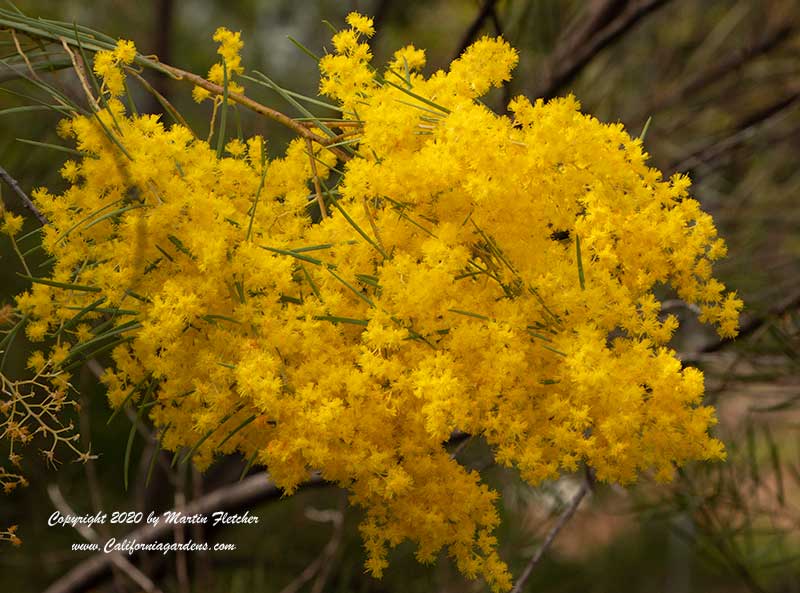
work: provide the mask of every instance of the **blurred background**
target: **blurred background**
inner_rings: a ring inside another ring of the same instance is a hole
[[[520,50],[520,64],[511,84],[490,94],[488,103],[501,114],[512,96],[547,97],[573,92],[586,111],[607,122],[622,122],[634,137],[646,129],[645,145],[654,165],[666,173],[687,172],[694,181],[694,195],[713,216],[730,249],[715,274],[746,301],[741,336],[724,342],[695,322],[696,314],[666,294],[665,309],[679,316],[683,326],[673,345],[685,362],[706,371],[708,399],[719,408],[718,434],[728,449],[727,463],[686,467],[666,488],[645,481],[627,490],[598,484],[529,579],[526,590],[556,592],[800,592],[800,139],[800,4],[795,0],[449,0],[406,1],[262,0],[23,0],[17,6],[29,15],[74,22],[135,42],[141,52],[202,75],[216,59],[211,35],[219,25],[243,32],[245,67],[266,73],[281,86],[314,96],[318,85],[317,65],[289,40],[290,36],[319,54],[330,41],[329,22],[338,28],[352,9],[374,17],[377,31],[372,43],[378,64],[408,42],[427,50],[429,73],[443,67],[479,36],[500,34]],[[82,537],[71,529],[46,527],[59,496],[79,514],[118,510],[164,510],[191,502],[214,511],[214,493],[225,492],[231,512],[247,509],[260,517],[260,524],[165,535],[236,543],[236,552],[138,556],[137,566],[165,593],[438,592],[484,591],[485,585],[464,580],[444,555],[432,567],[417,564],[410,544],[395,549],[382,581],[366,576],[358,531],[359,510],[344,506],[344,493],[327,485],[308,487],[289,499],[248,477],[239,482],[245,460],[222,458],[204,476],[187,467],[169,468],[171,457],[162,454],[149,487],[144,483],[154,445],[138,438],[132,452],[134,478],[128,492],[123,488],[122,462],[132,422],[121,414],[107,425],[111,410],[88,368],[79,377],[82,407],[74,422],[101,458],[84,466],[64,457],[56,472],[33,454],[22,465],[30,485],[0,498],[0,527],[18,523],[22,548],[0,543],[1,590],[17,593],[132,592],[143,588],[89,553],[69,550]],[[570,499],[579,482],[570,477],[531,490],[512,473],[492,465],[489,449],[472,439],[459,457],[502,493],[501,555],[517,576]],[[56,115],[39,112],[0,113],[0,163],[28,193],[34,186],[65,187],[57,171],[68,156],[18,139],[55,143]],[[208,130],[210,107],[192,103],[190,86],[152,75],[149,81],[180,110],[201,136]],[[9,241],[0,235],[0,308],[26,287]],[[7,69],[0,69],[0,110],[31,103],[13,93],[37,93]],[[271,153],[279,154],[289,137],[284,129],[241,111],[243,129],[269,136]],[[4,372],[11,377],[22,372],[30,347],[18,336],[9,351]],[[82,96],[73,73],[67,69],[49,76],[77,97]],[[291,108],[264,89],[250,89],[260,102],[291,113]],[[158,114],[162,107],[143,92],[135,91],[139,106]],[[1,186],[3,201],[13,210],[19,208],[10,186]],[[0,32],[4,57],[16,55],[8,32]],[[111,525],[103,535],[121,537],[129,528]]]

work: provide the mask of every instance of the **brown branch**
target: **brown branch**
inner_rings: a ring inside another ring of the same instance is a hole
[[[496,0],[484,0],[482,6],[464,35],[453,58],[454,59],[458,58],[467,48],[477,36],[487,19],[492,18],[497,25],[497,17],[495,9]]]
[[[564,39],[582,40],[587,41],[597,32],[608,26],[620,12],[626,8],[629,0],[590,0],[584,4],[587,11],[586,16],[570,20],[559,36],[559,43]]]
[[[766,315],[753,317],[743,324],[740,329],[737,338],[741,339],[750,336],[766,324],[790,311],[800,308],[800,291],[777,305],[768,311]],[[711,343],[703,347],[700,351],[702,353],[712,353],[720,350],[734,341],[734,338],[724,338]]]
[[[15,192],[22,202],[24,207],[30,211],[39,221],[43,225],[48,224],[48,220],[36,207],[31,200],[22,189],[17,181],[0,165],[0,178]]]
[[[314,560],[291,582],[282,589],[280,593],[296,593],[308,582],[313,578],[317,577],[313,585],[312,593],[320,593],[326,581],[334,558],[340,546],[343,533],[346,498],[342,498],[340,509],[336,511],[317,511],[313,509],[308,509],[306,515],[313,520],[333,523],[333,529],[331,537],[319,556]]]
[[[313,133],[301,123],[281,112],[263,105],[244,95],[227,91],[228,98],[232,101],[240,104],[249,109],[267,117],[291,129],[300,136],[313,141],[325,147],[336,143],[335,139],[321,137]],[[135,62],[140,65],[144,65],[166,74],[177,80],[184,80],[192,83],[216,95],[222,96],[226,94],[226,90],[221,86],[211,82],[200,76],[159,61],[157,57],[152,56],[146,57],[137,55]],[[46,39],[57,41],[65,41],[72,46],[79,47],[79,39],[69,39],[53,34],[26,31],[26,35],[32,38]],[[349,160],[349,156],[337,147],[327,148],[343,161]]]
[[[83,449],[87,452],[87,459],[83,464],[92,512],[99,513],[104,507],[102,492],[95,465],[96,457],[91,455],[91,421],[89,411],[89,399],[87,395],[89,391],[89,383],[92,370],[87,364],[81,368],[80,380],[79,429],[80,438]],[[119,593],[125,591],[124,581],[118,567],[113,564],[114,590]],[[109,539],[112,535],[108,525],[102,523],[97,525],[97,531],[102,538]]]
[[[213,557],[208,551],[202,550],[197,553],[197,558],[193,563],[193,577],[195,583],[211,583],[213,571]],[[204,492],[204,479],[202,473],[193,466],[190,468],[192,492],[191,492],[193,499],[200,498]],[[206,530],[203,524],[197,523],[192,526],[192,536],[195,541],[206,541]]]
[[[687,96],[698,93],[703,89],[719,81],[730,74],[738,72],[750,62],[778,47],[790,38],[795,28],[791,23],[785,23],[768,31],[755,43],[730,54],[723,59],[714,61],[712,65],[700,72],[688,78],[682,83],[670,90],[656,94],[655,99],[647,108],[645,113],[650,114],[664,109],[678,102]],[[636,119],[645,119],[645,114],[640,114]]]
[[[42,81],[36,72],[31,63],[27,55],[23,50],[20,44],[16,35],[16,33],[12,28],[11,35],[16,49],[18,54],[20,55],[27,66],[32,78],[41,83]]]
[[[706,145],[679,161],[672,163],[666,170],[683,172],[699,165],[703,165],[719,158],[727,152],[743,144],[754,132],[757,127],[764,125],[794,106],[800,99],[800,89],[797,89],[764,108],[754,113],[749,115],[733,126],[729,134],[720,140],[714,141]]]
[[[592,489],[593,479],[592,474],[588,472],[578,491],[559,517],[556,523],[550,530],[542,543],[531,558],[512,589],[511,593],[520,593],[531,574],[533,570],[553,543],[556,537],[561,530],[572,517],[586,494]]]
[[[270,480],[262,472],[232,484],[223,486],[187,504],[184,510],[185,515],[204,514],[216,511],[234,512],[239,509],[251,508],[269,500],[278,500],[282,495],[282,491]],[[111,566],[109,555],[98,553],[88,558],[50,585],[43,593],[79,593],[101,581],[107,576]],[[162,521],[157,525],[143,526],[118,539],[136,540],[141,543],[147,543],[170,536],[172,526]],[[307,482],[300,485],[301,489],[327,486],[331,485],[315,473]],[[470,437],[467,433],[458,432],[453,434],[447,444],[457,444]]]
[[[151,580],[119,552],[115,551],[105,556],[108,562],[118,568],[134,582],[140,587],[149,593],[163,593]],[[48,494],[56,509],[64,516],[74,516],[75,514],[61,493],[57,485],[51,484],[48,488]],[[74,527],[81,535],[85,539],[90,542],[99,543],[100,539],[99,535],[89,526],[79,524]]]
[[[76,58],[75,54],[70,50],[66,41],[62,37],[61,42],[64,50],[70,58],[76,75],[80,82],[88,103],[94,111],[98,111],[100,108],[98,103],[92,93],[87,80],[85,72],[85,68],[86,64],[84,64],[82,58]]]
[[[344,518],[347,506],[347,497],[343,494],[340,498],[339,510],[322,515],[318,518],[330,517],[334,523],[334,532],[330,540],[323,551],[323,565],[316,578],[310,593],[322,593],[329,578],[340,550],[344,532]]]
[[[187,554],[182,550],[178,550],[175,555],[175,571],[178,593],[189,593],[190,587]],[[178,512],[185,513],[186,504],[185,485],[186,471],[187,467],[186,464],[180,464],[178,471],[178,478],[174,492],[174,507]],[[175,542],[179,544],[185,543],[186,539],[185,527],[184,524],[175,524],[173,528],[173,537]]]
[[[389,17],[392,10],[392,4],[391,0],[379,0],[372,11],[373,19],[373,25],[377,35],[380,35],[384,28],[384,23]]]
[[[259,103],[242,94],[231,92],[227,93],[229,99],[284,126],[292,130],[303,138],[315,142],[325,148],[337,141],[331,138],[325,138],[314,133],[301,122],[297,121],[283,113]],[[222,86],[215,84],[196,74],[163,63],[159,65],[178,80],[184,80],[220,96],[224,95],[226,91]],[[349,160],[349,156],[336,147],[328,148],[343,161]]]
[[[169,63],[172,59],[172,43],[175,15],[175,4],[174,0],[154,0],[154,15],[153,26],[154,46],[155,52],[162,61]],[[156,77],[154,81],[154,87],[160,96],[166,98],[170,95],[169,79],[165,77]],[[152,108],[158,109],[158,100],[155,96],[156,101]]]
[[[791,311],[800,309],[800,292],[797,292],[772,308],[762,315],[752,317],[742,324],[736,338],[721,338],[711,342],[694,352],[678,354],[683,366],[700,362],[705,354],[712,354],[718,352],[736,341],[753,335],[775,319]]]
[[[597,4],[597,8],[582,25],[573,28],[570,34],[562,38],[545,64],[541,83],[534,91],[534,96],[549,99],[556,95],[563,86],[576,77],[585,66],[598,54],[632,29],[644,18],[656,10],[667,4],[670,0],[630,0],[622,3],[618,0],[607,0]],[[608,20],[615,8],[621,4],[626,5],[614,19]]]
[[[217,511],[233,512],[239,509],[252,507],[265,501],[279,499],[283,492],[263,473],[259,473],[234,484],[226,485],[187,504],[184,510],[186,514],[205,514]],[[44,593],[79,593],[102,579],[109,570],[111,561],[108,554],[98,553],[84,561],[48,587]],[[118,539],[135,540],[140,543],[149,543],[169,536],[174,526],[162,520],[156,525],[143,526]],[[318,487],[328,485],[320,476],[316,475],[300,486],[301,488]]]

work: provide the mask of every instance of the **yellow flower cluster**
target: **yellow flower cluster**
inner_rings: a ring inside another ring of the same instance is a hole
[[[115,49],[110,51],[98,51],[95,56],[93,70],[103,81],[103,90],[107,91],[113,96],[119,96],[124,94],[124,82],[125,78],[122,66],[133,62],[136,56],[136,50],[133,42],[126,40],[119,40]]]
[[[321,74],[320,91],[324,94],[337,98],[345,111],[352,111],[359,99],[377,86],[370,62],[372,54],[368,44],[361,40],[361,36],[369,38],[374,34],[372,20],[352,12],[347,18],[351,28],[340,31],[333,36],[332,41],[336,53],[323,56],[319,62],[319,66]]]
[[[111,404],[152,401],[149,414],[168,449],[193,448],[195,464],[207,467],[215,453],[243,452],[290,493],[314,470],[347,489],[366,513],[361,528],[371,573],[381,576],[389,549],[407,539],[417,543],[419,561],[429,562],[445,547],[465,576],[485,578],[495,591],[508,591],[512,578],[496,552],[497,494],[451,456],[444,445],[456,429],[487,440],[500,464],[516,467],[532,485],[588,465],[602,481],[629,483],[646,471],[668,481],[676,464],[724,458],[722,444],[708,435],[714,409],[701,405],[704,377],[695,369],[684,369],[667,345],[678,321],[662,314],[653,289],[669,284],[725,336],[735,335],[740,301],[711,276],[711,263],[726,252],[710,218],[688,194],[689,180],[679,175],[666,180],[647,164],[641,141],[581,113],[573,97],[533,103],[518,97],[510,106],[513,117],[497,116],[475,99],[509,79],[517,54],[502,39],[481,39],[449,67],[426,78],[418,72],[425,54],[410,46],[399,51],[384,75],[375,75],[363,37],[373,33],[371,20],[351,14],[348,28],[334,36],[335,53],[321,59],[321,91],[337,100],[358,128],[350,159],[338,166],[332,152],[296,139],[282,158],[266,161],[263,139],[234,140],[222,158],[182,126],[165,127],[154,116],[128,117],[116,100],[95,119],[77,117],[62,127],[89,156],[64,168],[69,187],[61,196],[38,189],[34,199],[52,224],[44,229],[43,245],[55,260],[52,276],[17,298],[32,340],[55,335],[57,346],[30,365],[56,364],[66,372],[95,351],[110,352],[114,363],[104,376]],[[218,33],[231,72],[239,36]],[[311,222],[318,186],[332,215]],[[108,137],[112,113],[119,126],[114,143]]]
[[[209,81],[221,86],[227,82],[229,92],[236,93],[244,93],[244,87],[232,80],[234,75],[240,75],[245,72],[241,62],[240,52],[243,46],[240,32],[233,32],[224,27],[219,27],[213,36],[213,40],[219,43],[217,52],[221,57],[223,61],[213,64],[207,75]],[[203,87],[195,86],[193,92],[193,99],[199,103],[210,97],[211,93]]]
[[[7,210],[0,203],[0,233],[13,237],[21,231],[24,221],[22,217]]]

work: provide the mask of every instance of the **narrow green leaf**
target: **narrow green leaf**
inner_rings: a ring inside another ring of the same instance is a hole
[[[140,302],[150,303],[151,301],[152,300],[147,297],[143,296],[129,289],[125,289],[125,294],[132,297],[137,300],[142,301]]]
[[[5,115],[28,112],[43,111],[49,111],[58,106],[59,105],[28,105],[24,106],[9,108],[0,110],[0,116]]]
[[[171,262],[175,261],[173,257],[170,254],[157,244],[154,244],[157,250],[159,250],[165,258]]]
[[[366,319],[358,319],[335,316],[329,315],[323,316],[315,316],[314,319],[326,321],[329,321],[335,324],[342,323],[363,326],[367,326],[370,320]]]
[[[321,295],[317,286],[310,274],[304,265],[300,263],[300,268],[301,268],[307,280],[312,291],[316,298],[321,302],[323,302]]]
[[[542,347],[559,355],[564,356],[568,356],[563,352],[551,347],[546,345],[547,344],[541,344]]]
[[[378,282],[378,278],[375,276],[363,274],[355,274],[356,278],[361,282],[365,284],[369,285],[375,288],[381,288]]]
[[[783,474],[779,451],[770,429],[766,424],[764,430],[765,437],[769,448],[770,458],[772,468],[776,482],[776,496],[780,506],[785,506],[785,496]]]
[[[241,408],[237,408],[222,418],[216,426],[208,431],[194,444],[186,455],[181,461],[181,463],[185,463],[189,461],[200,447],[223,425],[231,418],[241,410]]]
[[[67,147],[56,144],[42,142],[19,138],[14,139],[19,142],[34,146],[46,148],[79,156],[83,157],[89,155],[80,151]]]
[[[301,50],[304,53],[310,57],[317,62],[320,62],[320,57],[315,54],[308,48],[293,37],[291,36],[287,36],[288,40]]]
[[[122,344],[133,341],[133,337],[128,336],[115,340],[87,353],[83,354],[81,358],[67,365],[65,360],[59,367],[65,372],[70,372],[84,364],[88,360],[92,358],[96,358],[103,354],[112,350]]]
[[[450,110],[420,95],[419,95],[408,89],[383,78],[379,78],[379,81],[389,85],[412,97],[417,100],[446,114],[450,114]]]
[[[239,481],[243,480],[249,471],[255,461],[258,451],[258,449],[256,449],[247,461],[239,477]]]
[[[330,197],[333,204],[342,214],[350,225],[360,235],[373,247],[381,254],[384,259],[388,259],[388,256],[382,248],[356,223],[345,209],[341,205],[327,186],[322,179],[319,180],[325,191],[324,193]]]
[[[145,378],[132,387],[124,399],[111,415],[107,421],[107,427],[119,413],[127,404],[138,390],[144,385],[148,378]]]
[[[33,283],[42,284],[64,289],[88,292],[101,292],[100,288],[96,287],[74,284],[64,283],[42,278],[37,278],[19,273],[17,275]]]
[[[233,431],[229,432],[227,436],[217,445],[217,449],[221,449],[222,446],[230,439],[252,422],[256,419],[256,415],[251,415],[236,427]]]
[[[326,243],[328,244],[323,244],[307,246],[292,248],[291,251],[295,253],[300,253],[304,252],[322,250],[329,249],[337,245],[333,243]],[[341,244],[355,244],[357,241],[347,241]]]
[[[28,318],[26,313],[6,334],[6,335],[0,343],[0,348],[3,352],[2,359],[0,359],[0,372],[4,369],[6,360],[9,352],[11,350],[10,346],[21,328],[23,327]]]
[[[338,28],[333,24],[330,21],[323,19],[322,22],[324,24],[330,29],[333,34],[335,34],[339,33],[339,28]]]
[[[107,300],[106,297],[102,297],[97,300],[83,308],[82,308],[69,320],[62,326],[62,330],[68,330],[77,325],[84,316],[94,310]]]
[[[258,246],[265,250],[279,254],[290,256],[303,261],[317,265],[323,265],[322,260],[293,251],[261,245]]]
[[[109,338],[131,331],[138,329],[142,327],[141,323],[136,322],[132,324],[126,324],[96,337],[88,341],[75,346],[68,352],[68,358],[70,359],[87,351],[91,351],[92,355],[86,358],[97,355],[99,352],[107,350],[109,345],[104,344],[99,350],[92,350],[93,347],[103,342]],[[115,342],[111,345],[114,346],[121,342]]]
[[[331,137],[335,136],[336,134],[316,117],[316,116],[301,104],[289,93],[264,74],[258,71],[254,71],[254,74],[261,77],[265,83],[299,111],[306,116],[313,119],[316,125]]]
[[[157,443],[153,450],[153,453],[150,460],[146,477],[145,486],[149,486],[153,470],[158,456],[162,449],[162,445],[163,437],[171,426],[172,422],[169,422],[161,432]]]
[[[339,106],[316,99],[287,89],[281,88],[282,91],[287,95],[310,104],[329,109],[338,112],[342,111]],[[275,90],[274,85],[258,79],[245,75],[241,77],[271,90]],[[316,122],[321,118],[313,114],[310,116],[295,118],[299,120],[306,120]],[[343,121],[352,122],[357,120],[348,119]],[[351,112],[342,112],[349,114]],[[329,118],[325,118],[327,122]]]
[[[28,232],[24,234],[17,237],[17,242],[21,242],[41,232],[44,228],[43,226],[39,226]]]
[[[474,313],[457,309],[452,308],[448,311],[458,314],[475,318],[487,321],[491,321],[489,317],[476,313]]]
[[[751,478],[756,485],[760,486],[760,478],[759,465],[757,457],[756,440],[755,428],[752,422],[748,420],[745,431],[747,446],[747,451]]]
[[[194,259],[194,255],[190,251],[182,242],[179,238],[172,234],[168,234],[167,237],[179,251],[183,253],[192,259]]]
[[[303,304],[303,299],[299,297],[296,297],[288,295],[280,295],[279,302],[284,303],[291,303],[300,305]]]
[[[373,309],[375,306],[371,299],[370,299],[364,294],[343,278],[336,273],[331,267],[327,268],[329,273],[347,288],[355,294],[358,298],[362,300]]]
[[[130,160],[134,160],[130,153],[125,148],[121,142],[117,137],[101,119],[97,112],[93,113],[95,119],[111,142],[115,144],[126,157]]]
[[[88,229],[101,222],[105,220],[134,209],[143,208],[147,206],[143,204],[134,204],[113,211],[106,214],[94,220],[90,223],[85,226],[84,229]]]
[[[132,424],[128,437],[124,458],[124,489],[127,493],[129,481],[129,469],[133,443],[135,438],[136,430],[144,408],[140,407],[135,419]]]
[[[40,78],[32,78],[23,70],[17,70],[21,77],[31,84],[42,90],[65,106],[76,111],[82,111],[68,96],[64,94],[57,88],[45,82]],[[13,71],[14,69],[13,65],[8,63],[6,60],[0,59],[0,64]]]
[[[212,322],[215,320],[224,320],[233,323],[237,324],[241,324],[241,322],[231,317],[226,316],[222,315],[215,315],[210,314],[202,316],[200,318],[210,322]]]
[[[639,137],[640,140],[644,141],[652,120],[652,116],[649,116],[644,125]]]
[[[134,100],[127,77],[124,77],[123,81],[125,96],[127,100],[129,110],[134,118],[139,118],[140,114],[139,110]]]

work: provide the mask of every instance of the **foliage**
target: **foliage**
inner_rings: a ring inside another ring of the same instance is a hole
[[[663,481],[688,460],[724,458],[723,445],[707,433],[715,421],[712,407],[702,406],[703,374],[682,366],[666,344],[679,324],[675,316],[663,316],[654,288],[669,284],[725,337],[735,336],[741,302],[710,275],[712,262],[726,254],[711,219],[688,194],[689,178],[677,174],[667,180],[647,163],[641,140],[579,112],[574,97],[531,103],[521,96],[509,104],[513,117],[495,115],[478,99],[510,78],[518,54],[502,39],[481,38],[444,71],[423,77],[424,53],[409,45],[381,72],[370,64],[371,20],[353,13],[320,63],[320,88],[343,118],[307,117],[284,157],[269,160],[261,136],[228,138],[228,113],[234,102],[245,104],[243,80],[277,90],[304,111],[299,98],[260,75],[246,77],[239,60],[240,38],[224,28],[217,31],[221,59],[206,79],[177,74],[196,83],[195,100],[213,97],[212,137],[202,140],[180,122],[170,126],[119,101],[133,67],[154,65],[128,42],[95,44],[94,70],[82,79],[90,111],[65,106],[59,134],[74,139],[78,156],[60,170],[69,187],[60,196],[39,188],[33,199],[50,223],[42,229],[42,247],[52,258],[53,270],[16,299],[30,341],[52,340],[48,353],[36,352],[28,362],[33,373],[53,372],[53,388],[67,390],[73,369],[108,351],[113,361],[103,376],[113,406],[136,405],[160,429],[162,445],[205,468],[215,454],[241,451],[290,493],[314,470],[346,488],[367,513],[361,527],[371,573],[381,575],[389,548],[412,539],[420,561],[431,561],[444,546],[467,577],[483,576],[496,591],[511,588],[510,574],[496,552],[496,494],[451,456],[443,445],[456,430],[485,438],[499,463],[514,467],[533,485],[586,465],[600,480],[628,484],[650,469]],[[13,237],[19,230],[16,219],[7,217],[4,229]],[[73,44],[85,55],[77,31]]]

